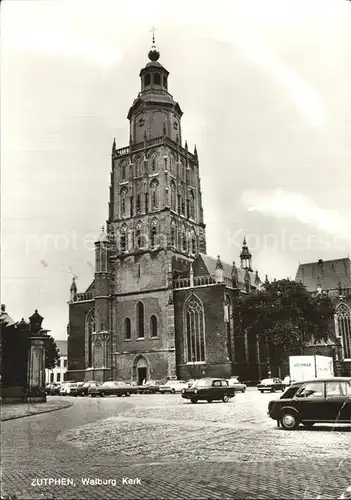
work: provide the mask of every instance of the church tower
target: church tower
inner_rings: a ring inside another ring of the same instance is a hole
[[[159,61],[160,55],[153,35],[153,43],[148,55],[149,62],[140,71],[140,91],[129,110],[127,117],[129,121],[129,146],[118,148],[114,138],[112,146],[112,164],[109,209],[107,232],[114,251],[110,254],[109,261],[110,286],[106,288],[111,295],[112,353],[115,370],[112,376],[123,377],[128,376],[137,381],[141,373],[147,378],[155,378],[154,366],[163,366],[162,375],[175,376],[174,312],[172,284],[176,275],[187,269],[198,253],[206,253],[206,235],[204,222],[197,150],[190,152],[186,140],[183,146],[181,119],[183,112],[168,90],[169,84],[169,72]],[[164,353],[156,355],[155,350]],[[100,324],[110,322],[100,320]]]

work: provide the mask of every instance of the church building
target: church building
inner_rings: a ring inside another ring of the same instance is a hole
[[[68,336],[68,365],[67,380],[122,380],[138,382],[171,378],[187,379],[208,376],[229,377],[234,374],[246,379],[256,379],[260,362],[257,341],[246,338],[235,339],[231,307],[234,293],[246,293],[261,286],[261,280],[252,267],[252,257],[245,239],[240,257],[240,265],[225,263],[206,254],[206,227],[204,221],[198,153],[196,147],[192,153],[182,135],[182,110],[168,90],[169,73],[159,61],[159,53],[153,40],[153,45],[148,55],[149,61],[140,72],[141,89],[128,112],[130,135],[129,145],[119,149],[113,140],[108,221],[96,244],[95,276],[90,286],[82,293],[78,293],[74,278],[70,289]]]

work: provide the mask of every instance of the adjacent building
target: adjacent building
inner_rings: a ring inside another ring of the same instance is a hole
[[[81,380],[105,380],[110,378],[138,381],[176,377],[184,379],[208,375],[227,377],[234,374],[246,379],[254,379],[266,373],[267,363],[261,360],[259,340],[248,336],[235,338],[231,310],[234,293],[247,293],[262,285],[257,271],[252,269],[252,255],[244,239],[239,265],[225,263],[206,254],[206,230],[202,200],[199,159],[196,147],[192,153],[182,135],[182,109],[169,92],[169,72],[159,61],[160,55],[154,44],[148,55],[149,61],[140,73],[140,90],[128,113],[130,138],[129,145],[118,149],[114,139],[112,147],[110,192],[108,220],[96,244],[95,277],[87,290],[79,294],[74,278],[70,290],[68,336],[68,379]]]
[[[326,293],[333,301],[335,308],[334,322],[330,325],[332,334],[328,343],[311,343],[306,346],[306,353],[313,353],[333,355],[335,358],[338,374],[343,375],[351,375],[351,262],[349,257],[337,259],[324,261],[320,259],[316,262],[300,264],[296,276],[296,281],[302,282],[306,287],[308,291],[314,294]]]
[[[66,375],[68,363],[67,348],[67,341],[55,341],[59,355],[59,359],[57,365],[52,369],[45,369],[45,379],[46,383],[56,383],[62,382],[66,380]]]

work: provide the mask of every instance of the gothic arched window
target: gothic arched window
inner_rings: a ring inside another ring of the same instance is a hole
[[[204,310],[201,301],[194,295],[192,295],[185,305],[185,324],[186,328],[185,349],[185,359],[187,363],[201,362],[205,362],[205,331]]]
[[[174,219],[172,219],[171,226],[171,246],[175,248],[176,248],[177,244],[176,245],[177,239],[177,230],[176,223]]]
[[[194,229],[192,229],[190,234],[191,244],[191,253],[195,255],[196,253],[196,234]]]
[[[157,317],[154,315],[152,315],[150,319],[150,336],[153,337],[157,337],[158,333],[157,328]]]
[[[126,252],[128,247],[128,228],[125,224],[121,227],[120,238],[120,251],[122,252]]]
[[[151,74],[147,73],[144,78],[144,86],[146,86],[150,85],[150,80],[151,82],[150,76],[150,75]]]
[[[150,185],[151,197],[151,204],[152,210],[156,209],[158,207],[159,201],[159,184],[157,180],[153,180]]]
[[[186,231],[185,226],[182,226],[181,229],[181,245],[182,251],[186,252],[187,250],[187,242]]]
[[[123,218],[126,214],[126,205],[127,195],[127,191],[126,189],[122,189],[120,193],[120,205],[121,215]]]
[[[126,341],[131,339],[131,320],[128,318],[126,318],[124,322],[124,333]]]
[[[127,165],[123,164],[121,170],[121,177],[122,181],[125,181],[126,179],[126,166]]]
[[[339,304],[336,309],[336,313],[338,322],[338,326],[339,334],[342,338],[343,350],[343,355],[344,359],[351,359],[351,311],[349,306],[345,304]]]
[[[189,194],[189,217],[193,219],[194,219],[195,215],[195,210],[194,212],[195,207],[195,203],[194,192],[191,190]]]
[[[155,73],[153,77],[153,81],[155,85],[161,85],[161,77],[159,73]]]
[[[135,235],[135,244],[136,248],[142,248],[143,246],[143,240],[142,227],[142,223],[139,221],[136,226]]]
[[[88,354],[87,359],[87,367],[92,367],[93,365],[92,352],[92,347],[93,339],[92,335],[95,331],[95,313],[94,309],[91,309],[88,313],[86,317],[85,325],[86,341],[88,349],[87,350]]]
[[[155,248],[158,244],[157,238],[158,234],[158,221],[157,219],[153,219],[151,223],[150,240],[151,248]]]
[[[156,172],[156,160],[157,159],[153,158],[152,157],[151,168],[152,173]]]
[[[174,181],[172,180],[170,185],[171,195],[171,210],[176,211],[176,187]]]
[[[144,336],[144,306],[142,302],[138,302],[137,307],[137,324],[138,338],[143,338]]]

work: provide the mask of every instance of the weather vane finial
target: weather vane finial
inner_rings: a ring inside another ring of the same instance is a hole
[[[152,46],[155,47],[155,31],[158,29],[153,26],[151,30],[149,31],[153,33],[152,40]]]

